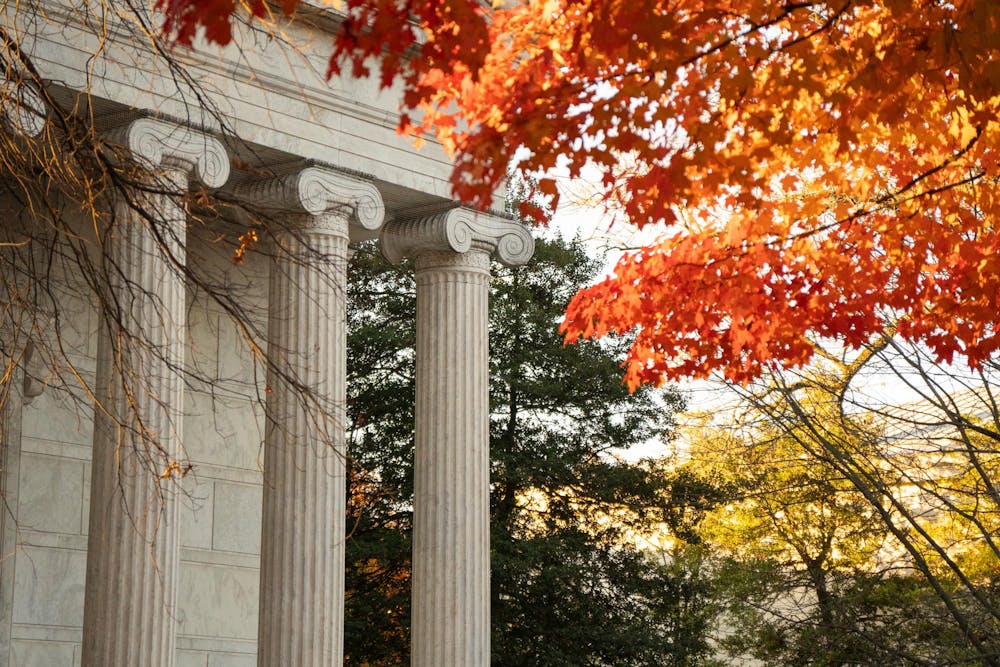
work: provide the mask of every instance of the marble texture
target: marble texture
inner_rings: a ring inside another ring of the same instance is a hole
[[[283,665],[304,667],[342,663],[342,615],[344,587],[345,492],[344,393],[346,334],[344,296],[348,234],[346,217],[336,214],[341,222],[339,233],[304,232],[309,244],[333,258],[329,273],[335,287],[327,288],[325,271],[304,259],[307,251],[299,245],[303,239],[286,238],[271,278],[272,315],[269,327],[269,353],[282,360],[281,367],[270,372],[265,441],[258,666]]]
[[[157,174],[159,188],[177,195],[145,193],[145,210],[153,212],[151,221],[139,216],[123,200],[117,203],[115,225],[105,241],[114,269],[109,272],[109,291],[120,309],[116,322],[103,321],[99,340],[96,390],[100,402],[95,423],[82,659],[83,667],[173,667],[176,657],[176,606],[179,545],[177,489],[172,477],[160,475],[183,456],[181,448],[184,385],[182,375],[186,337],[186,283],[176,264],[185,262],[186,216],[179,199],[193,173],[209,186],[222,185],[230,170],[226,151],[218,140],[185,127],[150,119],[139,119],[109,133],[108,139],[122,148],[117,157],[131,159]]]
[[[52,667],[56,665],[72,665],[74,658],[74,645],[70,643],[64,643],[33,641],[18,640],[13,643],[10,662],[10,667]]]
[[[82,508],[80,500],[83,496],[84,462],[64,458],[25,453],[21,454],[19,488],[24,490],[19,495],[17,506],[17,520],[19,529],[71,534],[80,532]]]
[[[190,637],[209,637],[217,639],[252,640],[256,634],[257,621],[258,575],[256,569],[231,565],[200,563],[184,561],[179,568],[178,609],[179,632]]]
[[[86,552],[69,548],[45,548],[38,546],[21,546],[15,558],[16,576],[13,624],[53,627],[80,627],[82,620],[84,589],[84,579],[87,557]]]

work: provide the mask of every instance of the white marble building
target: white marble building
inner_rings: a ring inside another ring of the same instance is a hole
[[[350,241],[379,237],[387,260],[414,257],[417,283],[417,433],[412,664],[422,667],[481,667],[489,664],[489,607],[486,299],[491,255],[511,264],[526,262],[533,250],[528,230],[504,217],[457,208],[448,198],[450,162],[435,144],[416,150],[396,133],[396,94],[368,80],[324,78],[335,15],[322,8],[283,28],[283,40],[243,35],[232,46],[176,53],[202,97],[178,80],[117,3],[48,0],[3,5],[0,22],[35,66],[51,100],[92,118],[105,139],[170,187],[146,194],[156,223],[173,234],[161,244],[127,205],[118,210],[113,226],[94,237],[122,267],[99,296],[64,262],[48,272],[49,299],[58,313],[49,339],[33,341],[12,322],[2,322],[5,337],[26,339],[3,362],[13,372],[2,412],[2,553],[0,557],[0,665],[51,667],[299,667],[341,664],[344,524],[343,401],[345,386],[344,286]],[[242,266],[231,263],[231,247],[213,244],[213,232],[190,224],[180,197],[201,189],[266,214],[284,225],[271,252],[250,253]],[[3,90],[3,131],[28,145],[39,140],[52,114],[30,83],[9,79]],[[237,288],[249,317],[260,325],[271,366],[254,354],[231,314],[186,282],[175,261]],[[103,321],[97,299],[135,294],[127,316],[142,333],[148,347],[124,345]],[[157,480],[139,456],[128,423],[136,423],[164,448],[148,460],[177,461],[185,467]],[[3,225],[32,224],[37,215],[5,198]],[[138,368],[144,391],[133,394],[119,376],[122,367]],[[87,237],[86,222],[61,201],[65,225]],[[59,346],[65,366],[50,369],[51,356],[29,352]],[[311,405],[289,386],[293,378],[317,399]],[[303,261],[306,245],[323,253],[325,262]]]

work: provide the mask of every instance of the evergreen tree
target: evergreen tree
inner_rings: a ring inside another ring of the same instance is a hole
[[[410,563],[412,518],[415,379],[414,375],[415,315],[414,287],[411,270],[388,266],[371,245],[358,250],[350,266],[348,304],[348,466],[345,628],[345,664],[384,667],[409,664]]]
[[[566,348],[556,328],[565,302],[581,287],[594,279],[601,266],[576,243],[539,240],[534,258],[527,266],[512,269],[494,265],[490,304],[491,394],[491,497],[493,663],[499,665],[691,665],[708,651],[706,633],[713,606],[705,602],[710,591],[695,551],[654,559],[634,544],[636,538],[677,516],[671,478],[649,463],[628,463],[616,453],[650,440],[671,438],[674,414],[683,404],[678,392],[644,388],[632,395],[621,383],[621,346],[590,342]],[[410,523],[412,502],[414,289],[410,271],[386,267],[366,248],[355,257],[350,284],[350,525],[354,526],[348,548],[347,652],[349,664],[392,665],[408,661]]]

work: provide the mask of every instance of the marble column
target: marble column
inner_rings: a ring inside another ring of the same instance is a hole
[[[15,340],[15,335],[5,338],[6,348],[0,358],[3,367],[1,372],[7,374],[8,380],[0,389],[0,664],[7,665],[10,659],[13,612],[13,594],[17,541],[17,520],[18,492],[21,450],[21,415],[24,397],[22,391],[24,378],[20,360],[8,355],[12,352],[10,343]],[[3,333],[8,336],[10,332],[4,327]]]
[[[345,501],[346,300],[348,245],[352,226],[372,232],[383,223],[384,208],[380,194],[373,184],[326,168],[309,167],[289,176],[242,184],[233,189],[237,196],[273,217],[282,230],[277,231],[269,287],[267,428],[265,438],[258,646],[258,664],[262,667],[326,667],[343,664]]]
[[[33,399],[41,394],[46,386],[42,380],[46,370],[35,345],[11,318],[0,324],[0,331],[4,338],[0,356],[1,372],[7,375],[7,381],[0,385],[0,665],[8,665],[11,658],[11,645],[13,624],[15,568],[19,544],[18,519],[19,485],[21,458],[22,411]],[[2,305],[6,308],[12,306],[9,302]],[[14,308],[25,305],[17,304]]]
[[[395,264],[406,254],[415,257],[416,299],[416,377],[415,472],[411,664],[415,667],[445,666],[486,667],[490,664],[489,581],[489,481],[488,308],[490,255],[510,265],[524,264],[534,251],[530,233],[522,225],[504,218],[456,208],[439,215],[387,224],[382,235],[383,254]]]
[[[185,329],[185,281],[182,270],[185,259],[186,215],[179,199],[192,175],[209,187],[221,187],[229,176],[229,159],[219,140],[171,123],[143,118],[108,133],[107,144],[122,147],[115,158],[135,162],[148,174],[148,187],[118,198],[112,225],[102,240],[109,285],[104,300],[115,317],[103,317],[99,336],[96,387],[98,402],[95,419],[82,656],[83,667],[170,667],[175,664],[176,604],[179,532],[175,481],[167,470],[181,455]]]
[[[0,281],[0,310],[3,314],[0,324],[0,376],[6,376],[6,382],[0,384],[0,665],[7,665],[11,657],[11,638],[13,615],[13,593],[17,542],[17,513],[21,446],[21,417],[23,405],[31,398],[31,392],[24,391],[31,380],[25,377],[24,367],[32,355],[32,345],[26,342],[27,335],[18,324],[22,285],[17,285],[19,276],[12,271]],[[0,78],[0,122],[6,130],[24,139],[36,138],[43,131],[45,123],[45,107],[37,93],[23,81]],[[2,249],[7,255],[3,264],[9,268],[18,265],[15,257],[20,249],[15,238],[8,238],[5,233],[1,241],[15,243]],[[0,213],[8,221],[15,219],[24,212],[3,208]]]

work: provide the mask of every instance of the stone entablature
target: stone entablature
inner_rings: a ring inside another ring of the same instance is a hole
[[[231,146],[241,160],[256,168],[295,159],[316,160],[372,175],[386,195],[408,190],[420,205],[449,199],[451,162],[439,144],[431,140],[418,152],[407,138],[397,135],[399,89],[381,90],[377,75],[366,79],[346,77],[328,80],[325,75],[332,44],[330,30],[340,19],[329,7],[314,10],[315,17],[282,25],[280,38],[263,39],[254,26],[237,25],[233,42],[224,48],[200,42],[195,49],[177,51],[181,64],[201,86],[197,94],[164,63],[163,55],[142,38],[140,27],[117,12],[114,4],[89,3],[85,12],[79,0],[39,0],[3,10],[16,16],[40,76],[60,89],[61,99],[81,94],[93,96],[97,116],[144,108],[242,141]]]

